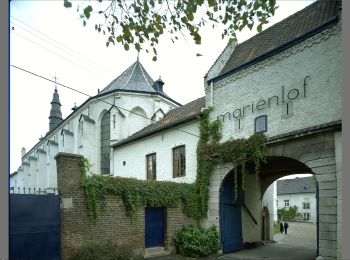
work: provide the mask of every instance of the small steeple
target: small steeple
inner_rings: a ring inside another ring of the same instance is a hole
[[[55,88],[52,101],[51,102],[51,107],[49,119],[49,131],[51,131],[55,128],[56,128],[58,124],[59,124],[63,121],[62,117],[61,108],[60,109],[61,105],[59,98],[59,95],[57,91],[57,86],[55,85]],[[55,75],[55,82],[56,84],[56,79],[57,79]]]

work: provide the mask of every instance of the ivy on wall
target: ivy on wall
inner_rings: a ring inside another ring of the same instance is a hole
[[[210,176],[216,164],[229,162],[233,163],[235,178],[237,181],[237,174],[242,174],[242,181],[246,174],[246,165],[248,161],[252,161],[255,166],[255,172],[258,172],[261,162],[266,160],[265,146],[266,138],[263,134],[255,134],[247,139],[229,140],[223,143],[219,143],[222,136],[221,131],[221,121],[217,120],[211,122],[209,116],[213,108],[208,108],[199,116],[200,130],[200,136],[197,148],[197,175],[195,183],[191,184],[162,181],[151,182],[132,178],[127,178],[95,175],[87,176],[89,169],[89,163],[86,158],[82,158],[81,165],[83,175],[82,186],[85,192],[85,196],[87,201],[87,212],[92,221],[96,223],[100,214],[100,210],[103,206],[107,195],[113,195],[118,196],[122,199],[126,209],[127,214],[131,215],[143,207],[173,207],[182,206],[182,210],[187,216],[199,219],[207,216],[209,195]],[[237,196],[237,182],[235,182],[235,193]],[[244,180],[242,183],[244,191]]]

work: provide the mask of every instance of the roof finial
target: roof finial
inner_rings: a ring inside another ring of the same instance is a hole
[[[56,77],[56,73],[55,71],[55,76],[53,77],[55,80],[55,92],[57,92],[57,79],[59,78]]]
[[[139,61],[139,50],[137,56],[137,61]]]

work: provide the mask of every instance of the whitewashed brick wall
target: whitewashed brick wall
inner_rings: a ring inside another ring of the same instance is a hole
[[[264,61],[215,83],[213,94],[214,110],[211,116],[212,120],[227,112],[231,112],[231,120],[226,117],[223,126],[223,141],[231,137],[237,138],[247,137],[254,133],[254,119],[260,115],[267,115],[267,136],[274,136],[333,121],[340,120],[342,111],[341,94],[342,79],[341,56],[342,49],[341,42],[341,32],[337,26],[324,32]],[[299,97],[289,102],[290,114],[286,116],[286,106],[288,99],[288,93],[292,90],[289,97],[294,98],[299,90]],[[238,120],[232,118],[233,111],[238,118],[240,108],[242,117],[245,106],[245,115],[241,120],[241,129],[238,129]],[[268,98],[279,95],[279,104],[276,106],[276,98],[271,99],[271,108],[268,107]],[[284,89],[284,103],[282,103],[282,85]],[[207,101],[211,98],[208,91],[206,97]],[[253,101],[254,112],[251,111]],[[260,110],[257,108],[265,108]]]
[[[157,134],[116,149],[113,153],[114,169],[114,176],[131,177],[144,180],[147,178],[146,171],[146,154],[156,153],[157,171],[157,181],[170,181],[191,183],[195,181],[196,177],[197,162],[196,157],[196,150],[198,139],[198,137],[173,129],[163,133]],[[175,146],[185,145],[186,169],[186,177],[181,177],[173,178],[173,167],[172,150]],[[198,135],[199,135],[199,122],[193,122],[178,129]],[[125,165],[122,164],[125,160]]]

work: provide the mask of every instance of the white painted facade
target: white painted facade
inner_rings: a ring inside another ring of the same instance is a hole
[[[274,230],[274,222],[277,221],[277,199],[275,195],[276,195],[276,182],[272,183],[265,192],[262,201],[262,207],[267,207],[269,212],[269,237],[272,238],[273,238]]]
[[[339,24],[313,36],[281,52],[230,75],[223,76],[210,82],[210,80],[218,76],[214,66],[205,79],[206,105],[214,107],[210,120],[223,119],[223,142],[231,138],[247,138],[255,132],[255,118],[266,114],[267,120],[267,129],[265,133],[268,138],[276,137],[304,129],[333,123],[342,120],[342,59],[341,28]],[[340,240],[333,241],[329,234],[337,227],[338,231],[337,235],[339,240],[341,224],[341,198],[339,191],[322,190],[324,197],[333,196],[337,197],[338,203],[331,199],[323,199],[322,205],[336,205],[337,215],[329,208],[325,209],[327,216],[320,216],[320,221],[325,223],[321,229],[325,231],[320,239],[320,254],[335,257],[333,247],[341,256]],[[232,166],[224,170],[215,170],[210,187],[209,210],[207,220],[203,221],[204,226],[216,225],[220,227],[220,218],[217,206],[219,202],[219,189],[218,180],[222,181],[226,174],[231,171]],[[263,199],[259,197],[261,183],[258,179],[254,189],[246,192],[247,205],[256,219],[260,220],[262,215],[261,208],[263,203],[273,204],[273,199],[269,198]],[[252,225],[249,217],[242,211],[242,222],[243,242],[261,240],[261,227]],[[336,132],[335,138],[337,144],[336,149],[338,155],[336,179],[341,179],[341,132]],[[314,223],[316,201],[309,198],[312,206],[309,212]],[[333,181],[333,175],[319,177],[318,181]],[[301,198],[295,199],[295,203],[300,204],[306,197],[300,194]],[[335,185],[323,183],[329,189]],[[298,158],[306,162],[306,158]],[[338,192],[338,198],[333,192]],[[221,61],[217,61],[219,67]]]
[[[146,137],[143,139],[114,149],[113,154],[113,175],[116,176],[135,178],[145,180],[147,179],[146,164],[146,155],[154,153],[156,154],[156,160],[157,164],[156,169],[156,181],[169,181],[191,183],[195,182],[197,165],[196,155],[196,151],[198,139],[197,137],[178,130],[179,129],[193,134],[199,136],[199,124],[196,119],[192,122],[185,124],[178,128],[170,130]],[[186,172],[184,177],[173,177],[173,148],[181,145],[185,145]]]
[[[303,220],[303,218],[299,219],[302,221],[308,222],[316,224],[317,222],[317,212],[316,210],[317,206],[316,193],[301,193],[297,194],[289,194],[277,195],[277,209],[279,209],[283,208],[287,209],[290,207],[297,206],[298,210],[298,214],[299,212],[303,217],[305,213],[309,214],[309,219],[307,220],[308,219]],[[307,209],[303,208],[303,203],[309,203],[310,207],[311,208]],[[288,201],[289,206],[285,206],[286,201]]]
[[[17,172],[11,175],[10,180],[10,187],[14,187],[16,194],[19,186],[22,194],[25,187],[26,193],[31,189],[31,193],[35,190],[48,190],[57,189],[57,177],[55,155],[60,152],[79,154],[88,159],[91,165],[90,174],[100,174],[100,151],[101,119],[106,112],[110,110],[110,143],[111,145],[133,134],[151,123],[150,117],[160,119],[162,115],[160,112],[166,113],[170,110],[178,106],[178,104],[160,95],[152,93],[114,91],[110,94],[101,95],[91,98],[73,112],[55,129],[48,134],[26,153],[24,152],[22,158],[22,163]],[[112,156],[110,156],[110,165],[111,175],[115,171]]]
[[[267,114],[267,136],[271,137],[301,129],[335,121],[341,120],[342,116],[341,88],[342,84],[342,59],[341,30],[339,26],[335,26],[312,37],[278,54],[214,83],[213,88],[213,112],[210,119],[215,120],[218,116],[226,114],[223,126],[223,142],[231,137],[238,138],[246,138],[254,134],[254,121],[256,117]],[[210,100],[210,86],[206,86],[206,99],[208,105]],[[278,95],[280,104],[276,105],[276,98],[270,99],[270,107],[268,107],[269,98]],[[241,114],[240,129],[238,127],[238,118]],[[288,100],[288,92],[291,99],[297,96],[294,100]],[[227,112],[231,113],[231,120],[229,120]],[[289,110],[287,115],[286,108],[289,103]],[[284,95],[281,94],[284,87]]]

